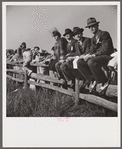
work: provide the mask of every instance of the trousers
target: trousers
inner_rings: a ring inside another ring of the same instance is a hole
[[[66,80],[67,81],[74,80],[76,78],[82,80],[85,78],[83,76],[78,69],[73,69],[73,61],[69,61],[64,63],[60,66],[60,68]]]
[[[110,56],[106,55],[101,55],[103,56],[98,56],[91,58],[87,61],[81,60],[83,59],[78,60],[77,65],[78,63],[78,69],[86,79],[87,80],[89,81],[96,80],[97,83],[104,83],[108,81],[108,79],[105,74],[103,70],[102,71],[102,67],[107,66],[108,62],[111,58]]]

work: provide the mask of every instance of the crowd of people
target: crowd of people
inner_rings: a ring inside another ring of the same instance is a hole
[[[73,30],[69,29],[71,28],[66,28],[64,33],[62,37],[61,33],[57,30],[56,30],[52,32],[52,37],[54,37],[56,41],[54,45],[51,50],[51,54],[41,49],[37,46],[34,47],[34,49],[26,48],[26,44],[24,41],[17,50],[14,56],[10,57],[10,61],[16,61],[20,59],[23,59],[23,67],[28,69],[29,74],[34,71],[31,66],[30,63],[40,62],[40,61],[45,64],[49,65],[48,70],[43,70],[43,72],[41,68],[41,73],[48,75],[52,73],[56,72],[57,76],[59,80],[62,79],[63,81],[62,87],[66,89],[67,89],[69,80],[71,82],[72,82],[70,86],[71,88],[75,89],[75,78],[79,79],[83,81],[83,86],[82,84],[81,89],[92,83],[91,87],[89,89],[89,93],[93,93],[96,89],[96,85],[101,83],[101,86],[99,90],[99,93],[104,92],[107,88],[110,82],[110,77],[109,73],[106,74],[105,72],[111,72],[111,70],[117,70],[117,54],[113,54],[113,53],[117,52],[114,47],[113,44],[112,39],[109,33],[110,32],[100,30],[99,27],[99,22],[95,18],[91,17],[92,18],[88,18],[86,27],[84,27],[89,29],[93,35],[93,37],[92,38],[84,37],[83,35],[84,29],[79,27],[73,27]],[[7,58],[9,57],[7,53]]]

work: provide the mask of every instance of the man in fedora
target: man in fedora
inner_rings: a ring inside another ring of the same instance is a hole
[[[71,29],[67,28],[66,30],[65,28],[65,33],[62,35],[66,38],[67,42],[67,50],[66,48],[67,52],[67,56],[66,54],[65,59],[60,61],[55,64],[55,67],[58,73],[59,79],[61,79],[61,78],[65,80],[65,78],[60,68],[63,62],[64,63],[66,61],[67,57],[72,56],[74,56],[76,51],[75,50],[75,45],[76,41],[73,37],[73,33]],[[66,83],[66,81],[64,81],[63,88],[67,88]]]
[[[61,65],[61,69],[64,76],[67,82],[69,82],[71,80],[75,80],[75,78],[81,79],[85,79],[84,78],[78,69],[74,69],[73,65],[73,61],[78,57],[79,58],[83,56],[83,55],[88,53],[90,49],[91,41],[91,39],[86,37],[83,37],[83,33],[84,29],[83,28],[75,27],[73,29],[73,34],[74,38],[78,41],[76,42],[74,47],[76,52],[75,51],[75,55],[67,58],[67,62],[66,62]],[[70,86],[74,89],[75,86],[75,82],[72,82],[74,83]]]
[[[101,31],[99,28],[99,23],[101,22],[97,22],[95,18],[92,17],[87,20],[87,24],[86,28],[89,28],[92,34],[94,35],[91,40],[91,48],[88,54],[83,57],[81,58],[83,59],[78,60],[77,65],[78,65],[78,69],[83,75],[86,79],[86,80],[90,81],[94,78],[97,84],[103,83],[102,84],[102,85],[99,92],[101,92],[105,90],[105,89],[108,85],[108,79],[102,69],[103,66],[107,66],[108,61],[112,58],[110,56],[114,51],[114,49],[112,39],[110,35],[107,31]],[[95,89],[96,85],[96,83],[92,88],[92,90],[91,91]]]
[[[50,71],[56,72],[55,65],[59,60],[63,60],[66,54],[67,54],[67,49],[66,51],[67,47],[66,48],[67,44],[67,40],[65,38],[61,37],[61,33],[60,32],[56,30],[57,31],[53,31],[52,33],[52,37],[54,37],[56,41],[54,45],[54,48],[53,52],[54,50],[55,59],[50,62],[49,67],[50,72],[53,73]]]

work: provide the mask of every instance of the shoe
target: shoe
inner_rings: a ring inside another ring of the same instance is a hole
[[[82,86],[84,88],[85,88],[87,87],[87,89],[90,84],[91,83],[87,80],[85,80]]]
[[[75,83],[72,83],[69,87],[73,89],[75,92]]]
[[[89,93],[93,93],[96,92],[96,88],[97,84],[96,81],[94,81],[89,90]]]
[[[104,86],[103,84],[98,92],[100,95],[103,94],[101,95],[105,94],[106,91],[109,85],[109,81],[108,80],[105,84],[104,82]]]
[[[67,89],[67,82],[64,80],[62,84],[62,88]]]

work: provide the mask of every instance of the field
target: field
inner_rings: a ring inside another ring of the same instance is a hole
[[[23,89],[20,85],[16,85],[12,80],[8,80],[7,78],[7,89],[6,93],[7,93],[6,105],[7,109],[6,108],[7,113],[7,117],[116,117],[117,115],[117,113],[99,106],[89,103],[88,102],[81,99],[80,100],[80,104],[76,106],[74,106],[74,97],[68,96],[64,94],[52,90],[41,88],[39,88],[38,91],[34,91],[30,89]],[[18,89],[18,91],[17,92],[13,92],[17,87]]]

